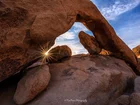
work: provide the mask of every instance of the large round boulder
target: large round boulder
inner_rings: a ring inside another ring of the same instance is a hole
[[[34,98],[45,89],[46,89],[50,80],[51,74],[50,76],[49,67],[47,65],[43,65],[41,66],[40,66],[30,69],[25,75],[18,83],[16,91],[14,95],[14,101],[17,103],[15,104],[22,105],[30,101]]]
[[[46,52],[46,61],[52,63],[58,62],[59,61],[65,58],[71,57],[72,56],[72,52],[70,48],[68,46],[64,45],[62,46],[57,46],[53,48],[48,52]]]

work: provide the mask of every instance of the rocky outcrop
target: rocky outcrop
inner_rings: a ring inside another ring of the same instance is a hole
[[[112,105],[140,105],[140,99],[139,101],[140,97],[140,86],[139,88],[140,84],[140,77],[137,77],[134,82],[134,90],[133,88],[134,91],[129,92],[131,93],[126,93],[123,95],[122,95],[114,101],[109,104]]]
[[[140,99],[139,101],[140,97],[140,93],[133,93],[130,97],[130,104],[127,105],[140,105]]]
[[[130,48],[117,36],[114,30],[106,20],[101,14],[99,10],[96,7],[96,6],[91,3],[92,4],[88,4],[89,6],[88,10],[87,8],[85,8],[81,9],[77,18],[77,21],[83,22],[86,27],[92,31],[97,41],[103,49],[107,50],[113,53],[116,53],[123,56],[123,58],[126,62],[130,63],[131,66],[135,68],[136,68],[138,62],[137,61],[136,57]],[[138,74],[139,74],[139,70],[134,71]],[[93,11],[95,12],[90,12]]]
[[[137,93],[140,93],[140,77],[137,77],[135,80],[134,84],[135,83],[134,91]]]
[[[60,35],[64,33],[69,29],[70,29],[74,22],[81,22],[92,31],[96,39],[103,49],[121,54],[126,62],[130,63],[132,66],[137,67],[137,60],[133,52],[129,48],[116,34],[114,30],[106,20],[101,14],[94,4],[89,0],[47,0],[37,1],[39,0],[26,0],[22,1],[12,0],[4,0],[0,2],[0,32],[1,30],[0,37],[0,82],[12,75],[20,71],[22,69],[27,67],[25,66],[34,61],[34,60],[43,55],[41,55],[42,48],[50,48],[54,44],[54,40]],[[140,71],[135,71],[138,73]]]
[[[63,59],[64,58],[71,57],[72,53],[70,48],[68,46],[64,45],[62,46],[58,46],[51,49],[46,56],[46,58],[47,62],[52,63],[58,62],[59,61]]]
[[[137,77],[134,82],[134,93],[131,94],[129,100],[130,98],[130,104],[127,105],[140,105],[140,99],[139,101],[140,97],[140,77]]]
[[[112,55],[112,53],[104,49],[102,49],[100,53],[102,55]]]
[[[50,80],[51,75],[50,74],[49,69],[47,65],[41,65],[43,66],[39,66],[35,68],[30,69],[26,74],[18,83],[16,91],[14,97],[14,101],[17,103],[15,104],[22,105],[30,101],[34,98],[45,89],[47,88],[45,87],[47,87]]]
[[[27,104],[25,105],[93,105],[91,104],[98,105],[109,105],[110,101],[114,100],[115,99],[124,93],[127,88],[131,86],[136,75],[135,74],[131,68],[123,61],[116,58],[111,57],[107,56],[95,55],[91,56],[87,55],[75,55],[77,56],[73,56],[69,59],[66,59],[60,63],[57,63],[49,64],[49,67],[51,75],[51,79],[47,88],[47,89],[36,98]],[[1,105],[15,105],[12,100],[14,100],[12,98],[14,94],[14,87],[16,87],[16,83],[11,83],[14,84],[10,85],[6,83],[4,83],[4,87],[2,84],[0,87],[0,101]],[[24,94],[28,92],[26,91],[30,85],[28,85],[27,89],[24,89],[21,97],[18,98],[23,98]],[[35,85],[34,88],[38,87],[38,85]],[[35,79],[30,76],[30,78],[34,80]],[[44,81],[43,77],[40,81]],[[24,82],[20,85],[25,84]],[[7,92],[7,87],[9,88]],[[12,88],[13,85],[15,86]],[[43,75],[45,75],[44,72]],[[46,75],[45,78],[47,78]],[[33,84],[32,81],[31,84]],[[40,71],[35,71],[38,72]]]
[[[140,70],[140,59],[138,59],[137,71],[138,70]]]
[[[86,49],[88,50],[86,51],[90,52],[88,53],[92,55],[95,54],[99,54],[101,51],[101,49],[98,43],[94,37],[89,35],[82,31],[79,33],[80,44],[81,43],[84,47]]]
[[[132,49],[135,54],[139,59],[140,57],[140,45],[138,45],[138,46]]]
[[[122,95],[114,101],[109,104],[110,105],[130,105],[130,99],[129,95]]]
[[[133,93],[129,96],[130,95],[124,95],[120,96],[117,100],[111,103],[110,105],[140,105],[140,99],[139,101],[140,97],[140,93]]]

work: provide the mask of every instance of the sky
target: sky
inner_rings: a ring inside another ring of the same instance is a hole
[[[97,7],[100,11],[102,14],[112,26],[115,30],[117,34],[131,49],[135,47],[140,44],[140,0],[91,0]],[[78,37],[78,33],[81,31],[83,31],[91,35],[93,34],[85,27],[80,23],[75,23],[68,32],[65,33],[57,38],[55,46],[60,45],[68,45],[72,50],[73,55],[78,54],[87,53],[87,51],[80,43]]]

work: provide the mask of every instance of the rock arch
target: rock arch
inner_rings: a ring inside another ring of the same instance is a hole
[[[40,57],[40,51],[39,53],[40,46],[46,46],[48,42],[50,42],[49,46],[53,46],[55,38],[67,31],[68,31],[75,21],[81,22],[90,30],[94,33],[95,37],[98,42],[103,48],[113,52],[121,54],[126,62],[129,62],[133,67],[137,67],[137,60],[133,52],[129,48],[116,34],[114,30],[102,15],[95,5],[89,0],[40,0],[42,1],[36,0],[24,0],[20,1],[14,0],[2,0],[0,3],[0,32],[1,30],[0,37],[0,82],[8,77],[13,74],[19,71],[27,64],[31,62]],[[138,69],[136,72],[139,73]]]
[[[82,22],[88,29],[92,31],[96,39],[102,48],[103,48],[110,51],[115,53],[119,53],[123,58],[125,61],[129,62],[132,66],[136,67],[137,65],[137,61],[136,57],[130,48],[117,36],[113,28],[101,14],[100,12],[94,4],[92,4],[90,10],[89,8],[90,13],[94,13],[93,14],[89,14],[85,11],[84,13],[84,11],[80,11],[78,15],[77,20],[78,21]],[[95,12],[92,12],[93,11]]]

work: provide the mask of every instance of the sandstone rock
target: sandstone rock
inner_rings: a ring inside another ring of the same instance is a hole
[[[138,70],[140,70],[140,45],[138,46],[134,48],[133,47],[133,52],[134,52],[138,59],[137,71]]]
[[[38,66],[41,66],[47,64],[45,61],[37,61],[28,67],[26,68],[29,69],[34,68]]]
[[[50,76],[51,78],[50,74],[49,69],[47,65],[43,65],[45,66],[39,66],[28,71],[26,75],[19,81],[14,97],[14,102],[15,100],[16,104],[21,105],[26,103],[30,101],[35,97],[47,87],[50,80]]]
[[[76,19],[76,14],[73,9],[69,8],[70,6],[74,4],[73,2],[69,2],[69,4],[60,1],[60,0],[55,1],[41,0],[43,1],[29,0],[20,1],[14,0],[5,0],[0,2],[1,7],[0,5],[0,32],[1,30],[0,37],[0,82],[19,71],[23,68],[25,68],[24,65],[27,65],[36,59],[42,56],[42,48],[50,48],[54,43],[55,38],[70,29]],[[68,5],[68,9],[64,8],[67,7]],[[48,45],[49,42],[49,47]]]
[[[130,63],[131,66],[136,68],[137,64],[138,63],[135,55],[131,49],[117,36],[114,30],[111,26],[101,14],[99,10],[98,10],[96,6],[91,3],[92,4],[88,4],[89,6],[88,10],[87,8],[85,8],[81,9],[77,18],[77,21],[83,22],[86,27],[92,31],[96,39],[102,48],[109,51],[113,53],[116,53],[123,56],[122,59],[124,59],[126,62]],[[140,71],[138,70],[134,71],[138,74],[140,74]],[[95,12],[92,12],[93,11]]]
[[[62,46],[58,46],[54,48],[51,49],[48,53],[47,57],[46,58],[47,62],[54,62],[52,63],[57,62],[63,59],[63,58],[70,57],[72,54],[71,50],[68,46],[64,45]]]
[[[86,51],[90,52],[88,53],[92,55],[95,54],[99,54],[101,52],[101,48],[100,48],[98,43],[94,37],[89,35],[82,31],[79,33],[79,38],[81,43],[84,47],[86,49],[88,50]]]
[[[140,70],[140,59],[138,59],[137,71],[138,70]]]
[[[112,53],[104,49],[101,49],[103,50],[99,53],[102,55],[111,55]]]
[[[136,55],[136,56],[140,58],[140,45],[139,45],[131,50],[133,50],[133,51]]]
[[[119,95],[123,93],[123,92],[127,86],[127,84],[130,80],[135,78],[135,75],[130,67],[127,66],[124,61],[115,58],[103,56],[95,56],[80,55],[76,56],[73,56],[69,59],[64,61],[64,62],[56,64],[50,64],[49,66],[52,77],[50,84],[49,91],[44,92],[40,97],[34,101],[33,101],[27,105],[46,105],[46,103],[48,103],[54,105],[84,105],[82,104],[88,105],[92,104],[97,105],[107,105],[107,103],[115,98]],[[79,102],[75,100],[83,100],[83,102]]]
[[[60,63],[56,63],[50,64],[49,65],[51,76],[51,81],[48,86],[48,89],[46,90],[36,98],[34,100],[27,104],[28,105],[107,105],[118,97],[122,94],[123,94],[126,87],[130,87],[126,85],[130,82],[130,80],[135,78],[135,74],[131,68],[123,61],[112,57],[107,56],[93,55],[95,56],[81,55],[76,55],[78,56],[73,56],[69,59],[65,60]],[[13,95],[7,93],[14,90],[11,89],[10,91],[10,87],[7,83],[7,87],[5,85],[4,89],[1,89],[2,85],[0,88],[0,93],[2,92],[3,95],[0,94],[0,99],[1,105],[16,105],[12,103],[12,99]],[[8,92],[5,88],[9,87]],[[25,92],[25,90],[22,91]],[[9,96],[9,98],[6,97]]]
[[[129,105],[140,105],[140,93],[134,93],[130,96],[131,102]]]
[[[121,96],[110,104],[111,105],[130,105],[130,99],[129,95],[121,95]]]
[[[0,32],[1,30],[0,37],[0,82],[12,75],[18,72],[25,67],[24,66],[32,62],[36,59],[41,56],[42,48],[47,48],[49,42],[49,47],[53,45],[56,38],[60,35],[64,33],[69,29],[70,29],[74,22],[81,22],[91,30],[95,36],[96,39],[102,48],[109,51],[119,53],[123,55],[123,59],[128,62],[135,67],[137,66],[137,61],[135,56],[133,52],[129,48],[116,34],[114,30],[105,19],[93,3],[89,0],[46,0],[42,0],[41,2],[37,0],[24,0],[20,1],[14,0],[4,0],[0,2]],[[140,71],[135,71],[138,73]]]
[[[135,83],[134,86],[135,84],[134,90],[136,93],[140,93],[140,77],[138,77],[135,79]]]

